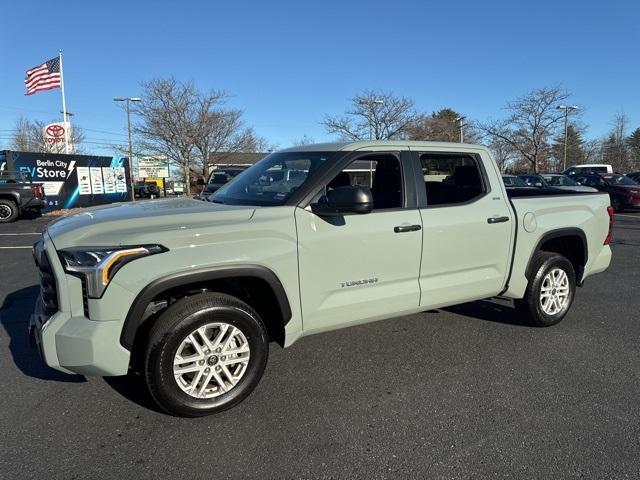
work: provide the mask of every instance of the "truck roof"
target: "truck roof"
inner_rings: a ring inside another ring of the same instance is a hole
[[[446,142],[418,141],[392,140],[366,140],[368,141],[345,142],[322,143],[301,145],[281,150],[279,151],[286,152],[323,151],[352,151],[370,148],[375,149],[393,147],[409,147],[417,149],[430,149],[434,148],[441,149],[470,150],[486,150],[485,146],[473,144]]]

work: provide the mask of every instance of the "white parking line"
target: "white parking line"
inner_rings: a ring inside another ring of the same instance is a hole
[[[0,247],[0,249],[30,249],[33,247],[31,246],[2,246],[4,247]]]
[[[12,236],[29,235],[41,235],[41,233],[29,232],[25,233],[0,233],[0,236]]]

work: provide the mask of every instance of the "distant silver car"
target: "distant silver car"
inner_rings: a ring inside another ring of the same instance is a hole
[[[596,188],[581,185],[575,181],[570,177],[566,175],[560,174],[543,174],[539,176],[541,176],[547,185],[547,186],[560,189],[567,190],[586,192],[595,192],[598,190]]]

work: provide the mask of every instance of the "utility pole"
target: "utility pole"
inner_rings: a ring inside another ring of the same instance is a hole
[[[130,111],[130,102],[140,102],[142,98],[136,97],[114,97],[113,101],[120,102],[125,102],[125,108],[127,116],[128,142],[129,161],[130,167],[130,180],[132,192],[132,199],[135,195],[135,189],[133,167],[132,142],[131,130]]]
[[[567,146],[568,124],[568,118],[569,112],[575,110],[579,109],[579,107],[575,105],[560,105],[556,108],[564,111],[564,149],[563,168],[563,172],[567,167]]]

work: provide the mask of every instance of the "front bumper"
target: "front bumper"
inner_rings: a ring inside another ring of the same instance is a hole
[[[117,311],[95,306],[96,318],[88,318],[84,313],[81,281],[77,278],[65,274],[59,261],[52,243],[45,233],[44,243],[38,242],[36,249],[36,258],[45,251],[56,282],[57,307],[52,314],[51,309],[50,288],[48,298],[44,293],[44,286],[35,304],[35,309],[29,320],[29,336],[32,345],[36,347],[47,365],[62,372],[86,375],[109,376],[128,374],[130,354],[119,342],[124,317]],[[113,308],[127,304],[129,293],[115,285],[109,285],[113,288],[109,295],[100,300]]]
[[[125,375],[128,369],[130,353],[119,344],[121,324],[115,321],[93,321],[83,316],[75,317],[60,311],[47,319],[42,309],[42,301],[38,299],[35,313],[30,317],[29,332],[31,344],[38,349],[42,358],[47,365],[65,373],[95,376],[104,376]]]

